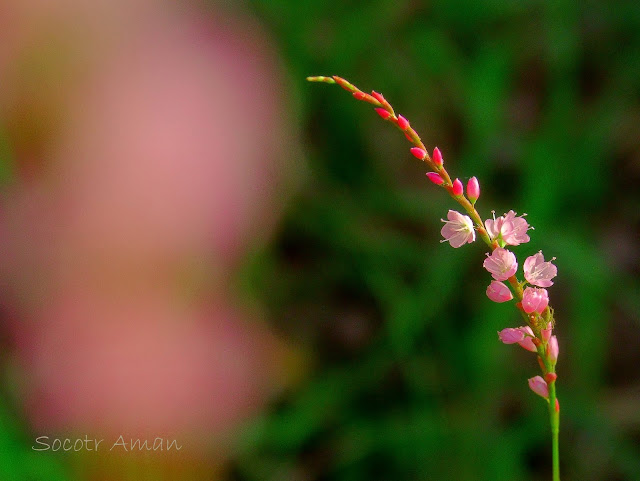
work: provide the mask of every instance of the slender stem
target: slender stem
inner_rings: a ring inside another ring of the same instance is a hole
[[[550,383],[549,384],[549,412],[551,429],[552,443],[552,465],[553,481],[560,481],[559,456],[559,409],[556,409],[556,394],[555,381]]]

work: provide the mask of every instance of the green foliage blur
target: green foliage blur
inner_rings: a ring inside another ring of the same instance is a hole
[[[481,242],[455,249],[440,243],[441,218],[457,204],[424,178],[425,167],[410,155],[403,135],[337,86],[304,83],[306,75],[340,75],[366,91],[379,90],[410,121],[428,147],[440,146],[449,172],[464,180],[477,175],[483,190],[477,207],[485,217],[515,209],[535,226],[530,243],[514,249],[520,261],[541,249],[547,258],[556,256],[559,274],[550,292],[561,346],[558,389],[561,406],[561,460],[563,480],[640,480],[640,299],[639,295],[640,171],[640,4],[635,1],[536,1],[350,2],[253,0],[253,9],[275,36],[290,71],[309,160],[308,177],[272,246],[253,260],[251,275],[275,325],[295,342],[307,344],[315,360],[310,377],[286,395],[249,429],[236,464],[238,479],[252,481],[287,479],[356,481],[375,480],[550,480],[550,443],[546,404],[528,389],[526,380],[539,372],[535,357],[519,347],[499,344],[495,331],[521,324],[513,306],[492,304],[484,294],[490,278],[481,265],[486,249]]]

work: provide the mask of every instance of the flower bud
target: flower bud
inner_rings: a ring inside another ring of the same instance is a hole
[[[559,348],[557,338],[554,334],[550,339],[547,346],[547,355],[552,364],[555,364],[557,361],[559,352]]]
[[[427,154],[424,150],[418,147],[414,147],[410,149],[411,154],[413,155],[420,160],[424,160]]]
[[[541,335],[542,339],[546,342],[548,342],[551,336],[552,330],[552,324],[550,321],[547,325],[546,329],[542,329],[541,331]]]
[[[556,381],[557,379],[557,374],[553,372],[550,372],[545,375],[545,380],[548,384]]]
[[[498,336],[501,342],[505,344],[512,344],[517,343],[523,340],[525,336],[522,330],[518,328],[506,328],[499,332],[498,331]]]
[[[463,193],[463,186],[460,180],[456,178],[452,186],[452,191],[455,197],[456,196],[461,196]]]
[[[548,292],[543,288],[537,288],[527,287],[523,293],[522,306],[524,311],[528,314],[535,312],[542,313],[547,306],[549,301],[548,296]]]
[[[407,130],[409,127],[409,122],[401,115],[399,115],[397,121],[398,127],[403,130]]]
[[[381,108],[375,108],[375,110],[382,118],[386,120],[387,119],[391,116],[391,113],[386,110],[387,109]]]
[[[353,93],[353,97],[357,99],[358,100],[363,100],[366,98],[366,94],[360,91],[357,91]]]
[[[438,166],[442,166],[443,164],[443,158],[441,153],[438,147],[435,147],[435,148],[433,152],[433,159],[434,164]]]
[[[371,95],[379,102],[382,104],[386,104],[386,101],[382,94],[379,93],[375,91],[372,91]]]
[[[504,283],[493,280],[487,288],[486,293],[490,300],[499,303],[505,302],[514,298],[510,290]]]
[[[472,204],[475,204],[476,200],[478,199],[480,194],[480,190],[479,183],[475,176],[468,181],[467,186],[467,195]]]
[[[535,393],[543,397],[544,398],[548,398],[549,394],[548,390],[548,386],[544,379],[540,376],[536,376],[528,380],[530,389]]]
[[[440,175],[434,172],[429,172],[425,174],[434,184],[439,185],[443,185],[444,181]]]

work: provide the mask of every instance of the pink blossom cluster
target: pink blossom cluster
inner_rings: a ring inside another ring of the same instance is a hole
[[[506,344],[517,344],[529,351],[543,354],[553,368],[558,358],[558,344],[556,336],[552,334],[553,323],[544,320],[552,318],[548,310],[549,298],[547,288],[553,285],[552,279],[557,275],[557,269],[551,260],[546,262],[541,251],[526,258],[523,267],[525,282],[520,283],[515,276],[518,269],[518,262],[514,253],[505,246],[517,246],[530,240],[527,230],[532,229],[522,215],[518,216],[512,209],[498,218],[487,219],[484,223],[486,232],[494,247],[483,262],[483,267],[494,277],[485,291],[490,300],[500,303],[514,300],[514,291],[520,300],[516,305],[526,316],[531,325],[504,329],[498,333],[499,339]],[[453,210],[449,210],[445,224],[440,232],[444,238],[441,242],[449,242],[452,247],[457,248],[475,241],[477,228],[470,217]],[[556,374],[544,368],[547,380],[539,376],[529,379],[529,385],[534,392],[546,398],[549,396],[547,382],[555,381]],[[469,197],[474,204],[479,195],[479,186],[474,176],[469,182],[467,189]],[[428,177],[437,185],[441,185],[442,177],[435,172]],[[543,326],[540,330],[540,336],[536,337],[532,326]]]

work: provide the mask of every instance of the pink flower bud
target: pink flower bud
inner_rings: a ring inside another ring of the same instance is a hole
[[[375,91],[372,91],[371,95],[379,102],[382,104],[386,104],[386,101],[382,94],[379,93]]]
[[[548,390],[548,386],[544,379],[540,376],[536,376],[528,380],[529,386],[533,392],[543,397],[544,398],[548,398],[549,394]]]
[[[505,302],[514,298],[510,290],[504,283],[493,280],[487,288],[486,293],[490,300],[499,303]]]
[[[452,191],[455,197],[456,196],[461,196],[463,193],[463,186],[460,180],[456,178],[452,186]]]
[[[505,344],[512,344],[517,343],[523,340],[525,336],[521,329],[510,328],[506,328],[501,331],[497,333],[500,340]]]
[[[559,352],[559,348],[557,338],[554,334],[550,339],[547,346],[547,355],[552,364],[555,364],[557,361]]]
[[[434,184],[439,185],[443,185],[444,181],[440,175],[434,172],[429,172],[425,174]]]
[[[550,321],[547,325],[546,329],[542,329],[541,331],[541,335],[542,339],[546,342],[548,342],[551,336],[552,330],[552,324]]]
[[[357,91],[353,93],[353,97],[357,99],[358,100],[363,100],[366,98],[366,94],[360,91]]]
[[[391,113],[386,110],[387,109],[381,108],[376,108],[375,110],[382,118],[386,120],[387,119],[391,116]]]
[[[423,149],[416,147],[414,147],[410,149],[411,154],[415,156],[417,158],[421,160],[422,160],[426,157],[427,153]]]
[[[475,176],[468,181],[467,186],[467,196],[473,205],[479,197],[480,191],[479,182]]]
[[[433,153],[433,161],[435,165],[439,166],[443,165],[443,158],[441,153],[437,146],[434,150]]]
[[[549,384],[556,381],[557,379],[557,374],[553,372],[550,372],[545,375],[545,381]]]
[[[525,349],[532,352],[537,352],[537,347],[534,342],[534,334],[530,326],[525,326],[518,328],[523,332],[524,336],[523,340],[519,341],[518,344]]]
[[[528,287],[523,291],[522,306],[523,310],[528,314],[535,312],[542,313],[547,306],[549,301],[546,289],[542,288],[536,288]]]
[[[409,122],[401,115],[399,115],[397,121],[398,126],[400,129],[405,130],[409,128]]]

